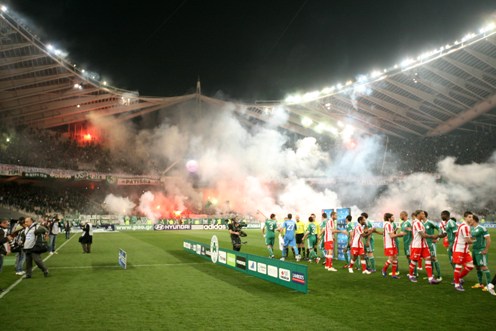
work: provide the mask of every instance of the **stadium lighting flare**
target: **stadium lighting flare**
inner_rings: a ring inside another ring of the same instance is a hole
[[[8,10],[8,9],[5,5],[1,5],[0,10],[3,12],[7,12]]]
[[[324,88],[319,92],[310,92],[302,95],[290,95],[284,100],[288,104],[297,104],[311,102],[330,95],[342,93],[349,90],[348,88],[344,89],[344,87],[348,87],[352,85],[369,84],[386,78],[390,75],[394,75],[400,71],[406,71],[460,49],[477,41],[496,33],[496,22],[493,21],[488,23],[478,30],[478,33],[469,33],[452,43],[448,43],[443,46],[421,54],[416,57],[409,57],[395,65],[382,71],[374,70],[368,75],[358,75],[356,80],[349,80],[344,84],[338,83],[334,86],[330,88],[328,87]],[[355,86],[355,91],[357,91]]]

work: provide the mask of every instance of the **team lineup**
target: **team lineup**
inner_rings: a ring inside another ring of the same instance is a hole
[[[383,236],[385,262],[381,270],[382,276],[399,279],[398,261],[400,237],[403,241],[404,252],[408,265],[408,281],[417,283],[424,263],[428,284],[437,285],[443,280],[436,250],[438,240],[442,240],[447,252],[451,267],[452,283],[457,291],[464,292],[464,278],[472,269],[476,268],[478,283],[471,287],[496,295],[494,288],[496,277],[491,280],[487,256],[491,241],[490,236],[486,228],[479,223],[479,218],[470,211],[465,212],[462,220],[458,225],[455,218],[450,217],[450,212],[445,210],[441,214],[441,222],[430,220],[426,211],[417,210],[409,216],[405,210],[399,214],[400,224],[396,223],[393,213],[385,213],[383,230],[376,229],[366,213],[362,213],[354,223],[351,215],[347,215],[345,229],[337,230],[337,212],[331,212],[329,219],[327,213],[323,213],[319,224],[314,213],[310,215],[306,224],[298,217],[288,213],[281,225],[277,222],[275,214],[271,214],[262,227],[262,231],[270,258],[275,258],[274,249],[275,242],[278,235],[282,254],[281,260],[285,261],[291,248],[296,261],[305,261],[319,263],[322,259],[326,270],[333,272],[338,271],[333,265],[336,234],[340,233],[346,236],[347,244],[343,251],[346,263],[344,267],[350,273],[354,273],[354,268],[367,275],[377,272],[374,254],[374,234]]]

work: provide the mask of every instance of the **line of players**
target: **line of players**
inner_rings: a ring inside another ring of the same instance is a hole
[[[306,226],[296,215],[296,221],[292,220],[292,214],[288,214],[281,226],[278,227],[275,214],[271,214],[262,229],[271,258],[274,258],[275,231],[284,234],[283,240],[282,261],[288,254],[288,248],[291,247],[297,261],[303,259],[320,263],[317,247],[319,245],[321,255],[325,260],[325,270],[337,272],[333,265],[333,253],[336,233],[342,233],[348,236],[348,244],[344,251],[346,262],[345,268],[351,273],[358,260],[363,274],[376,273],[374,253],[374,234],[382,235],[384,242],[384,254],[387,258],[382,270],[383,277],[387,277],[388,268],[392,265],[392,271],[389,275],[394,279],[399,279],[398,262],[399,238],[403,237],[404,250],[409,266],[408,278],[412,282],[417,282],[418,270],[422,270],[422,261],[424,259],[428,282],[434,285],[442,281],[440,266],[437,259],[436,244],[439,238],[443,238],[443,244],[447,250],[450,263],[453,268],[453,284],[458,291],[464,291],[463,279],[475,266],[477,270],[478,283],[473,286],[496,295],[494,288],[496,277],[491,281],[490,274],[487,263],[487,254],[491,243],[489,234],[486,228],[479,224],[479,218],[471,212],[465,212],[463,221],[458,225],[455,218],[450,218],[450,211],[442,211],[441,216],[441,224],[428,219],[426,211],[418,210],[411,214],[412,220],[408,220],[408,213],[404,211],[400,212],[401,229],[397,228],[393,214],[389,213],[384,214],[384,231],[377,230],[368,219],[367,213],[363,213],[357,218],[357,223],[353,225],[351,215],[346,216],[346,230],[337,230],[337,212],[332,212],[328,220],[326,212],[322,214],[322,221],[317,225],[315,213],[310,216]],[[473,245],[471,255],[469,251],[469,245]],[[349,251],[351,259],[347,256]],[[483,284],[483,277],[486,285]]]

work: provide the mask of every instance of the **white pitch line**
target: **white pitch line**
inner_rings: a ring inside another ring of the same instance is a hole
[[[25,277],[23,276],[20,278],[5,290],[5,291],[0,293],[0,299],[1,299],[6,295],[22,281]],[[62,247],[74,237],[76,236],[74,235],[73,235],[61,245],[57,248],[55,252],[59,251]],[[50,253],[44,260],[43,258],[43,262],[47,261],[52,255]],[[37,266],[35,265],[32,270],[34,271],[36,268],[37,270]]]
[[[206,262],[201,263],[199,262],[197,263],[180,263],[158,264],[140,264],[136,265],[132,264],[129,264],[130,267],[145,267],[166,266],[185,266],[190,265],[205,264]],[[122,268],[118,265],[110,265],[106,266],[68,266],[52,267],[49,269],[84,269],[105,268]]]

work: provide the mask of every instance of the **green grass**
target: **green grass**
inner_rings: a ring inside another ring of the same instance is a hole
[[[259,329],[316,330],[422,330],[491,329],[494,325],[496,298],[487,293],[469,288],[476,282],[475,270],[467,278],[466,293],[458,293],[450,284],[452,273],[443,247],[440,243],[438,249],[444,281],[439,286],[430,286],[421,276],[418,284],[411,284],[405,276],[398,280],[383,279],[379,272],[368,276],[358,273],[350,274],[341,268],[345,262],[336,262],[339,273],[326,272],[321,265],[309,264],[309,294],[303,294],[209,262],[182,250],[182,240],[187,239],[208,243],[213,233],[219,237],[221,248],[231,248],[227,231],[144,231],[140,232],[95,233],[92,254],[83,254],[76,237],[71,238],[60,250],[46,261],[51,276],[44,278],[40,270],[34,270],[32,279],[24,279],[14,287],[0,301],[5,330],[255,330]],[[248,253],[267,256],[260,231],[249,230],[248,243],[242,250]],[[19,277],[15,275],[11,257],[7,257],[3,271],[0,275],[0,287],[5,288],[15,283]],[[117,264],[119,247],[128,252],[128,270],[121,270]],[[384,263],[381,238],[376,236],[376,257],[378,268]],[[493,245],[489,257],[490,267],[495,267],[496,250]],[[407,268],[405,256],[400,255],[401,276],[405,275]],[[59,248],[64,242],[63,235],[57,238]]]

